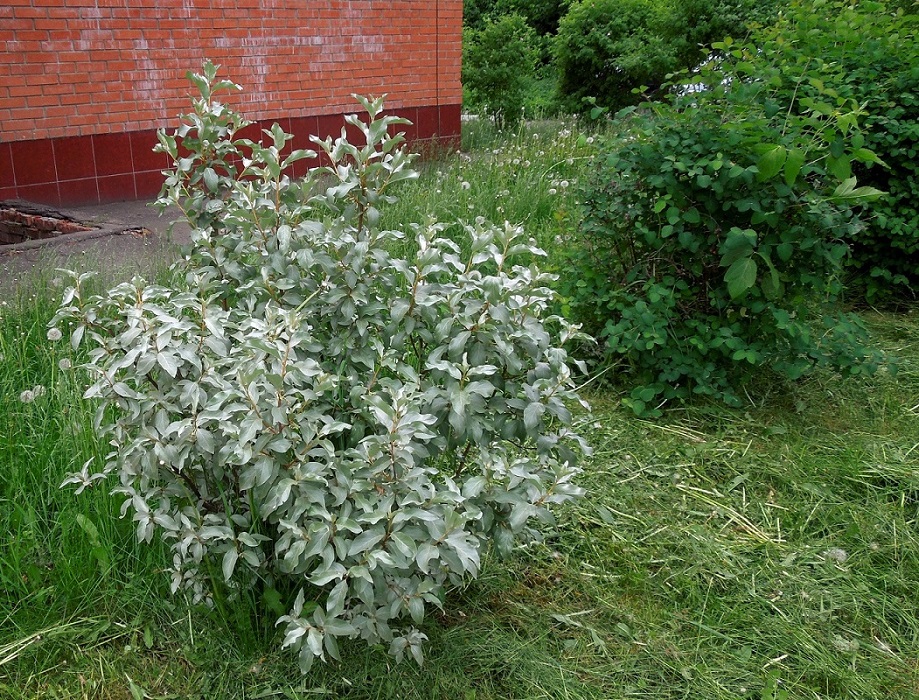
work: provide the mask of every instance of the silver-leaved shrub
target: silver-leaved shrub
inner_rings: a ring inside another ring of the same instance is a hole
[[[420,662],[423,633],[416,629],[429,605],[443,606],[446,587],[476,576],[486,547],[508,552],[516,538],[538,535],[535,524],[551,519],[548,508],[582,493],[572,482],[587,444],[570,429],[576,394],[562,344],[575,330],[548,312],[553,296],[537,267],[512,264],[515,255],[544,255],[512,225],[465,224],[465,247],[443,236],[443,224],[412,225],[417,252],[408,260],[389,252],[406,234],[378,228],[381,207],[394,201],[390,188],[416,176],[393,128],[407,121],[382,114],[382,100],[358,99],[370,119],[345,118],[366,145],[353,145],[343,127],[340,139],[314,140],[328,165],[312,169],[301,182],[284,173],[295,160],[317,156],[304,150],[282,155],[290,138],[277,126],[265,133],[268,146],[235,136],[248,123],[211,95],[238,86],[216,79],[216,67],[207,63],[202,74],[189,75],[201,94],[175,134],[159,133],[160,149],[175,161],[158,203],[180,206],[193,228],[191,251],[172,270],[185,283],[174,289],[136,279],[92,297],[76,275],[53,324],[71,324],[73,346],[86,339],[93,345],[85,368],[95,379],[85,395],[98,400],[97,427],[113,447],[103,471],[91,475],[86,467],[65,481],[85,486],[114,473],[140,540],[149,543],[156,532],[172,546],[172,592],[187,588],[199,602],[210,596],[209,575],[221,577],[232,590],[287,581],[297,600],[277,622],[285,627],[283,646],[297,649],[304,673],[316,657],[338,657],[338,637],[384,642],[398,660],[408,652]]]

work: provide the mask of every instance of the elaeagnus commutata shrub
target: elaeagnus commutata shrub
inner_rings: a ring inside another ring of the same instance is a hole
[[[587,445],[572,429],[571,407],[579,403],[563,343],[577,330],[551,314],[550,278],[530,262],[542,254],[514,225],[461,224],[467,238],[462,247],[443,235],[444,225],[430,222],[401,231],[379,229],[380,209],[393,202],[392,187],[417,176],[394,128],[407,121],[383,114],[383,100],[358,98],[365,115],[344,118],[363,145],[341,138],[314,139],[326,163],[297,182],[286,174],[292,163],[316,153],[284,150],[291,138],[275,125],[261,143],[236,137],[247,121],[212,95],[237,88],[209,64],[191,78],[201,95],[174,135],[159,132],[159,149],[174,160],[158,202],[180,206],[192,228],[191,252],[172,269],[185,282],[172,289],[135,279],[94,297],[84,292],[85,276],[75,276],[53,324],[72,328],[71,341],[92,346],[84,369],[93,379],[85,395],[97,401],[96,427],[112,445],[104,468],[93,474],[88,466],[66,480],[82,487],[113,477],[141,542],[159,536],[172,546],[172,591],[189,590],[195,601],[206,601],[218,584],[237,592],[253,586],[290,590],[289,609],[277,622],[305,672],[316,658],[337,657],[340,637],[388,644],[391,655],[422,660],[420,625],[430,606],[443,607],[447,588],[477,575],[487,547],[507,553],[517,539],[539,537],[540,524],[551,520],[550,507],[582,494],[573,481]],[[407,259],[396,258],[387,247],[410,234],[418,251]]]

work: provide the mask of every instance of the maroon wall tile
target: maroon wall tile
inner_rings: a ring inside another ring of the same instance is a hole
[[[455,137],[461,135],[461,105],[443,105],[439,107],[439,135],[442,137]]]
[[[160,171],[147,171],[134,173],[136,196],[139,198],[154,198],[159,194],[165,179]]]
[[[317,136],[324,140],[331,135],[333,141],[341,135],[341,130],[345,125],[342,115],[325,115],[317,117]]]
[[[289,120],[290,126],[290,131],[294,136],[292,143],[294,149],[309,149],[316,150],[316,146],[310,140],[310,136],[316,135],[318,131],[318,124],[317,117],[313,116],[305,117],[293,117]]]
[[[130,132],[129,137],[134,172],[153,170],[164,170],[171,166],[169,155],[162,153],[154,153],[153,149],[158,143],[155,130],[148,131]]]
[[[60,203],[63,205],[74,205],[98,203],[99,199],[97,182],[96,178],[87,178],[85,179],[59,181]]]
[[[109,134],[96,134],[92,136],[93,148],[96,166],[96,176],[102,176],[131,173],[133,169],[130,140],[130,135],[126,133],[111,133]]]
[[[11,142],[10,147],[17,187],[56,182],[57,178],[54,157],[53,146],[51,140],[31,140],[27,141]]]
[[[22,186],[17,186],[17,197],[31,202],[56,206],[60,206],[60,197],[57,182],[34,185]]]
[[[88,178],[93,178],[96,174],[92,140],[91,136],[58,138],[52,140],[54,151],[58,180],[74,180]]]
[[[439,129],[439,120],[438,109],[435,105],[434,107],[419,107],[417,111],[417,130],[416,139],[426,139],[431,138],[437,134]]]
[[[293,150],[301,149],[306,150],[318,151],[318,146],[310,140],[310,136],[318,134],[318,120],[314,117],[294,117],[290,119],[290,132],[294,137],[290,142]],[[294,177],[303,177],[309,169],[319,166],[319,158],[305,159],[295,162],[292,166],[292,173]]]
[[[12,157],[9,143],[0,143],[0,188],[7,188],[15,186],[15,180],[13,168]]]
[[[93,203],[156,197],[164,181],[161,171],[170,168],[170,159],[164,154],[153,153],[152,148],[157,142],[154,130],[135,132],[0,143],[0,198],[20,198],[50,205]],[[391,113],[410,119],[414,124],[393,126],[392,133],[404,132],[410,148],[423,148],[423,142],[437,138],[438,143],[451,147],[458,142],[461,129],[459,105],[402,108]],[[260,141],[267,146],[271,141],[260,132],[277,122],[292,137],[285,149],[285,154],[295,149],[321,150],[309,140],[310,135],[338,138],[345,123],[342,114],[314,117],[283,117],[277,120],[263,120],[248,127],[236,136]],[[296,162],[289,173],[296,178],[305,175],[308,169],[322,165],[321,158]],[[355,127],[347,126],[348,137],[355,144],[363,144],[363,137]],[[361,119],[366,121],[367,115],[361,113]]]
[[[247,139],[257,143],[263,142],[264,135],[261,131],[262,127],[257,121],[236,132],[235,139]]]
[[[99,202],[104,203],[136,199],[136,193],[133,174],[98,177]]]
[[[391,111],[387,111],[386,114],[403,118],[410,120],[413,124],[399,124],[391,126],[389,130],[391,135],[395,135],[399,133],[404,133],[406,140],[410,143],[417,138],[418,129],[417,125],[418,115],[418,109],[414,107],[408,107]]]

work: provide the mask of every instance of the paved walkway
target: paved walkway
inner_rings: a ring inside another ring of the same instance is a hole
[[[45,241],[33,241],[15,246],[0,246],[0,293],[4,293],[30,279],[46,279],[53,275],[54,268],[64,268],[82,271],[97,270],[113,280],[127,279],[136,274],[149,278],[176,259],[180,245],[188,242],[189,227],[184,222],[176,223],[170,233],[170,225],[178,216],[178,212],[168,211],[162,216],[144,200],[83,207],[59,208],[55,210],[80,222],[90,224],[99,228],[87,233],[69,234]]]

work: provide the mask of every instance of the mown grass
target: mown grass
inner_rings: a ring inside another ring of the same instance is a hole
[[[67,473],[106,453],[93,428],[93,408],[81,399],[79,376],[58,366],[63,357],[76,362],[64,341],[50,342],[46,335],[56,293],[47,275],[0,309],[0,698],[390,698],[704,698],[713,700],[803,698],[919,698],[919,324],[916,314],[864,314],[877,344],[898,359],[898,372],[847,381],[823,372],[798,383],[749,387],[756,402],[736,411],[705,403],[671,410],[654,422],[638,420],[620,408],[615,390],[593,391],[593,413],[579,420],[595,451],[581,479],[589,497],[560,510],[558,526],[543,543],[521,548],[510,561],[488,560],[479,579],[452,593],[444,612],[426,619],[426,665],[394,664],[384,651],[355,641],[344,646],[341,664],[319,665],[302,679],[292,658],[279,650],[272,617],[252,603],[219,612],[197,609],[168,594],[165,548],[135,545],[131,520],[118,518],[120,503],[98,487],[77,496],[58,487]],[[425,173],[389,215],[390,224],[432,216],[477,215],[520,221],[550,251],[549,266],[564,247],[566,224],[575,206],[572,182],[585,176],[591,145],[569,125],[545,123],[540,134],[494,135],[481,123],[466,131],[465,157],[452,153],[424,166]],[[20,401],[21,392],[40,384],[46,393],[30,403]]]

